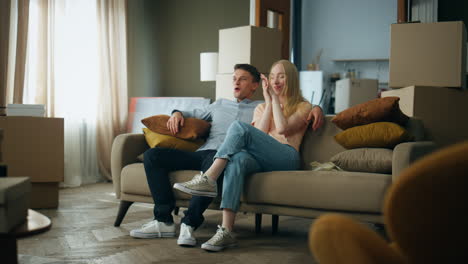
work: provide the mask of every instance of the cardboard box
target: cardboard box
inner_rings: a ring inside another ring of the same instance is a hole
[[[219,42],[218,73],[234,73],[234,64],[245,63],[252,64],[261,72],[269,72],[272,64],[281,59],[281,42],[282,36],[279,30],[264,27],[246,26],[226,29],[221,29],[219,32]]]
[[[29,177],[0,177],[0,233],[6,233],[10,231],[15,227],[25,222],[27,218],[28,210],[29,206],[31,185]]]
[[[396,88],[406,87],[411,85],[445,87],[453,87],[466,89],[466,42],[467,40],[465,24],[461,21],[454,22],[422,23],[391,24],[391,40],[389,70],[389,87]]]
[[[38,183],[51,184],[57,187],[50,195],[44,192],[31,200],[32,208],[39,208],[34,205],[39,202],[45,208],[56,207],[58,203],[58,195],[54,194],[58,192],[58,182],[62,182],[64,178],[64,122],[63,118],[50,118],[38,117],[16,116],[0,116],[0,126],[4,131],[2,143],[3,147],[2,151],[3,161],[8,167],[8,176],[26,176],[31,178],[32,186],[32,193],[42,190],[36,187]],[[46,190],[51,190],[51,187]]]
[[[220,98],[223,98],[231,100],[235,100],[235,98],[233,94],[233,76],[232,72],[227,74],[217,74],[216,77],[216,100]],[[262,88],[260,82],[259,86],[255,92],[251,99],[254,100],[264,100]]]
[[[404,88],[381,92],[381,97],[395,96],[400,97],[400,108],[406,115],[419,118],[422,120],[427,133],[427,137],[441,146],[445,146],[459,142],[468,139],[468,119],[466,115],[468,112],[468,91],[453,88],[435,87],[411,86]]]
[[[354,79],[347,78],[336,81],[335,92],[335,113],[338,113],[351,107],[358,104],[366,102],[373,99],[377,98],[378,90],[378,80],[374,79]]]

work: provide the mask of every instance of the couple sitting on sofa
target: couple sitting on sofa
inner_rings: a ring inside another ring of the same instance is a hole
[[[299,89],[298,72],[294,65],[288,61],[282,60],[273,64],[268,79],[250,64],[239,64],[234,66],[233,84],[235,101],[220,99],[205,108],[187,112],[173,111],[167,125],[172,134],[176,134],[184,123],[184,117],[193,117],[211,121],[211,129],[206,143],[194,152],[163,148],[151,148],[144,153],[144,166],[148,183],[154,202],[154,220],[130,232],[131,237],[143,238],[175,237],[175,225],[171,214],[175,207],[175,201],[169,178],[169,172],[179,170],[201,170],[200,175],[195,175],[191,181],[175,184],[173,188],[193,195],[188,208],[181,222],[180,232],[177,244],[183,246],[196,246],[196,240],[192,234],[204,221],[203,213],[218,193],[218,182],[222,189],[221,207],[223,211],[223,220],[215,235],[201,246],[204,250],[219,251],[225,248],[235,246],[236,242],[231,233],[234,225],[235,216],[239,203],[245,177],[257,172],[279,170],[297,170],[300,164],[299,147],[310,120],[314,120],[312,127],[315,130],[323,124],[323,114],[320,107],[312,107],[302,96]],[[265,102],[249,100],[262,81],[262,85]]]

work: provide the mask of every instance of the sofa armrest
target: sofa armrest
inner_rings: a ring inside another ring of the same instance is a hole
[[[143,134],[139,134],[125,133],[117,136],[114,140],[112,145],[111,158],[111,171],[114,189],[116,196],[116,198],[120,198],[121,184],[120,178],[122,169],[127,165],[133,163],[137,162],[137,156],[141,154],[149,148],[146,142]]]
[[[436,149],[435,143],[431,141],[420,141],[418,142],[407,142],[399,144],[395,147],[393,151],[392,166],[392,181],[394,182],[398,177],[403,170],[410,166],[413,162]]]

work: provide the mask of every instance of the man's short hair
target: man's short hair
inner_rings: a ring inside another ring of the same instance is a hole
[[[234,70],[236,70],[240,69],[244,70],[248,72],[252,75],[253,79],[254,82],[259,83],[260,81],[260,74],[256,67],[253,66],[249,64],[237,64],[234,66]]]

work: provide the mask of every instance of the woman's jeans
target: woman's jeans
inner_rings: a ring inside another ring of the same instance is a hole
[[[225,208],[237,211],[239,207],[240,196],[242,192],[245,177],[258,172],[296,170],[300,168],[300,157],[298,152],[292,147],[286,144],[281,143],[272,137],[260,130],[248,124],[238,121],[234,121],[229,128],[225,140],[216,153],[215,158],[227,159],[228,161],[224,174],[221,208]]]

